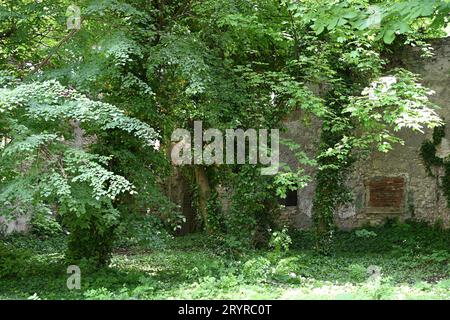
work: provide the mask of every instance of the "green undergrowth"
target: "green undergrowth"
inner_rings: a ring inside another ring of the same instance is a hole
[[[195,234],[181,237],[159,239],[156,246],[145,246],[117,247],[108,267],[94,270],[88,261],[81,261],[81,290],[68,290],[66,284],[68,275],[66,271],[70,262],[65,260],[64,253],[66,240],[63,235],[55,238],[41,239],[31,236],[10,236],[0,241],[0,299],[6,299],[450,299],[450,233],[437,227],[431,227],[418,223],[397,223],[391,222],[383,227],[362,229],[349,232],[337,232],[334,239],[334,249],[332,255],[324,256],[314,252],[314,238],[312,233],[307,231],[290,232],[292,244],[284,250],[249,250],[233,253],[220,246],[217,241],[202,234]]]

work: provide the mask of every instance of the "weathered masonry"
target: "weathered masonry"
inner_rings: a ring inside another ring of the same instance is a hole
[[[404,146],[396,145],[394,149],[386,154],[374,151],[369,157],[356,163],[349,174],[347,183],[353,194],[353,202],[346,206],[337,208],[335,218],[337,225],[345,230],[368,224],[377,224],[389,217],[397,217],[401,220],[409,218],[419,220],[424,220],[430,223],[442,222],[446,227],[450,227],[450,210],[447,206],[447,199],[441,190],[441,178],[444,173],[443,168],[437,168],[434,173],[436,177],[432,177],[426,172],[426,167],[420,153],[420,149],[424,140],[432,137],[432,131],[428,130],[425,134],[415,133],[404,129],[399,135],[406,141]],[[419,48],[408,48],[397,54],[398,59],[395,64],[418,74],[422,76],[424,85],[435,91],[432,100],[442,108],[437,111],[447,123],[445,136],[437,147],[437,156],[443,158],[450,155],[450,37],[433,41],[434,54],[433,58],[421,58]],[[301,228],[305,228],[311,226],[312,202],[315,187],[313,182],[305,188],[297,191],[297,201],[290,200],[284,211],[285,218],[294,225]],[[314,119],[305,124],[301,120],[303,115],[299,112],[285,122],[288,131],[286,137],[292,139],[301,145],[305,147],[305,151],[314,154],[320,133],[320,126]],[[288,153],[282,152],[282,161],[293,165],[295,161]],[[313,177],[315,172],[309,172]]]

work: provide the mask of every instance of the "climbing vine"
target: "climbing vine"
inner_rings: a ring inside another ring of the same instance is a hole
[[[316,247],[318,251],[326,254],[330,253],[331,249],[333,233],[335,228],[334,219],[334,215],[337,205],[346,203],[351,200],[351,193],[345,185],[346,172],[351,164],[335,157],[323,156],[318,161],[320,168],[316,176],[316,187],[313,202],[313,221],[316,232]],[[334,146],[336,139],[342,138],[342,133],[337,132],[333,132],[324,125],[321,137],[321,149],[327,149]]]
[[[329,252],[334,225],[334,214],[338,205],[346,203],[351,200],[350,193],[345,184],[346,173],[356,159],[369,154],[373,151],[374,147],[381,152],[387,152],[393,148],[393,143],[404,143],[395,133],[402,128],[409,128],[415,131],[422,131],[423,126],[438,128],[442,121],[434,110],[434,106],[427,97],[433,93],[421,85],[417,76],[403,69],[391,70],[392,74],[387,76],[381,77],[365,86],[360,95],[353,94],[363,82],[351,82],[353,86],[342,86],[330,93],[327,99],[327,105],[329,109],[329,116],[324,118],[321,136],[321,143],[319,152],[319,171],[316,178],[317,184],[313,206],[313,218],[317,235],[317,246],[320,251]],[[434,137],[438,142],[442,137],[442,129],[436,129]],[[435,148],[435,145],[427,144],[425,148]],[[358,123],[354,123],[355,117],[358,117]],[[439,161],[433,158],[433,162]]]
[[[447,207],[450,207],[450,160],[441,158],[436,155],[437,147],[442,141],[445,136],[445,125],[444,125],[434,128],[433,132],[432,139],[428,139],[423,142],[421,148],[420,153],[425,165],[427,173],[432,177],[436,177],[433,172],[433,168],[438,167],[444,168],[444,173],[440,180],[440,187],[446,197],[447,201]]]

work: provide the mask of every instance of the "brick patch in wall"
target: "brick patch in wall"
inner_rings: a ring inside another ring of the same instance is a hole
[[[403,207],[404,203],[404,188],[405,182],[403,177],[377,177],[371,179],[368,184],[369,190],[369,199],[368,203],[369,207],[399,208]]]

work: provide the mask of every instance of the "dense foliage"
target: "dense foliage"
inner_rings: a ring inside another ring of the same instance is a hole
[[[428,98],[430,91],[420,85],[417,76],[405,70],[388,68],[393,51],[409,44],[420,46],[425,56],[431,53],[424,39],[443,35],[450,4],[446,1],[392,0],[381,1],[353,0],[330,1],[244,0],[163,1],[125,0],[77,1],[81,16],[68,0],[36,1],[18,0],[0,4],[0,140],[0,212],[1,216],[42,215],[35,224],[40,225],[52,217],[69,233],[68,256],[73,259],[94,258],[100,265],[107,262],[120,227],[133,214],[155,214],[171,232],[178,229],[184,218],[165,192],[164,181],[173,171],[168,156],[171,147],[170,136],[175,128],[193,129],[194,120],[201,120],[205,128],[283,128],[282,120],[293,111],[302,110],[302,122],[315,117],[323,125],[317,159],[309,159],[298,149],[300,169],[286,166],[275,176],[260,176],[257,166],[219,166],[199,164],[183,169],[190,182],[194,205],[203,230],[231,248],[269,244],[269,229],[277,228],[278,196],[285,197],[287,191],[304,186],[310,179],[303,171],[304,165],[318,165],[313,212],[317,248],[328,253],[334,229],[333,218],[336,206],[349,198],[343,181],[353,161],[375,147],[385,152],[401,141],[395,133],[403,128],[421,131],[426,127],[438,127],[441,122]],[[230,212],[224,213],[217,191],[219,186],[231,190]]]

